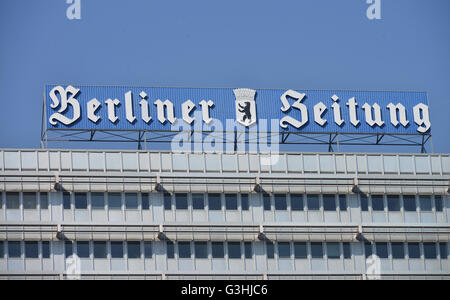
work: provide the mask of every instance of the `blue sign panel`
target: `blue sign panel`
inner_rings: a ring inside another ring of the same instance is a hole
[[[177,88],[109,86],[48,85],[46,89],[46,111],[47,129],[108,130],[177,130],[175,125],[180,124],[193,128],[200,123],[210,125],[221,122],[223,130],[230,130],[226,124],[233,124],[240,128],[257,128],[263,119],[271,125],[271,120],[276,120],[276,131],[318,133],[367,133],[404,134],[431,133],[427,95],[423,92],[341,91],[337,90],[301,90],[222,88]]]

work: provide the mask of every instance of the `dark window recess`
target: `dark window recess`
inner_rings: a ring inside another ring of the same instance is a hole
[[[271,209],[271,198],[270,194],[263,194],[263,207],[265,211],[270,211]]]
[[[212,253],[212,258],[224,258],[224,243],[222,242],[213,242],[211,243]]]
[[[192,201],[193,209],[196,210],[204,210],[205,204],[204,198],[204,194],[192,194]]]
[[[416,210],[416,201],[415,196],[409,195],[405,195],[404,197],[403,195],[404,210],[407,212],[415,212]]]
[[[328,242],[327,244],[326,242],[327,250],[327,255],[328,259],[340,259],[340,243],[334,242]]]
[[[408,243],[408,255],[410,259],[417,259],[421,258],[420,251],[420,247],[419,243]]]
[[[437,257],[437,253],[436,244],[434,243],[424,243],[423,245],[424,251],[424,255],[425,259],[436,259]]]
[[[266,250],[267,258],[269,259],[273,259],[274,257],[274,244],[270,242],[266,242]]]
[[[438,195],[435,195],[435,208],[437,212],[442,212],[443,210],[443,205],[442,196]]]
[[[213,193],[215,194],[208,194],[208,206],[209,210],[222,210],[221,197],[221,195],[219,194]]]
[[[291,210],[294,211],[302,211],[304,210],[303,195],[299,194],[291,194]]]
[[[322,243],[317,242],[313,242],[312,244],[311,242],[311,254],[312,258],[323,258],[323,247]]]
[[[246,259],[251,259],[253,257],[252,244],[251,242],[245,242],[244,245],[244,254]]]
[[[288,242],[279,242],[278,245],[278,257],[281,258],[290,258],[291,256],[290,243]]]
[[[404,244],[400,242],[396,242],[398,243],[392,243],[392,258],[395,259],[404,259],[405,257],[405,255]]]
[[[8,241],[8,257],[11,258],[20,258],[21,256],[21,243],[18,241]]]
[[[350,259],[351,257],[351,247],[350,243],[346,242],[344,243],[343,244],[343,249],[344,259]]]
[[[244,211],[248,211],[249,209],[249,195],[247,194],[241,194],[241,209]]]
[[[148,241],[144,242],[144,258],[152,258],[153,253],[152,248],[152,242]]]
[[[448,248],[447,243],[441,243],[439,244],[440,252],[440,258],[443,259],[447,259],[448,257]]]
[[[237,210],[238,208],[237,198],[237,194],[225,194],[225,206],[227,210]]]
[[[384,211],[384,203],[383,196],[381,195],[372,195],[372,207],[373,211]]]
[[[167,193],[164,193],[164,209],[167,210],[172,210],[172,199],[171,194]]]
[[[178,250],[179,258],[191,258],[191,253],[190,242],[178,242]]]
[[[6,195],[6,208],[9,209],[19,209],[20,207],[20,200],[19,193],[11,192],[7,192]]]
[[[48,241],[43,241],[42,244],[42,258],[46,259],[50,258],[50,242]]]
[[[307,206],[308,210],[320,210],[320,206],[319,195],[314,194],[311,194],[307,195]]]
[[[4,242],[2,241],[0,241],[0,259],[4,259],[5,252],[4,249]]]
[[[194,245],[194,253],[196,258],[199,259],[204,259],[208,258],[207,247],[207,242],[195,242]]]
[[[70,210],[71,208],[71,198],[70,193],[64,192],[63,195],[63,208],[66,209]]]
[[[339,201],[339,205],[340,211],[347,211],[348,205],[347,207],[347,202],[346,195],[340,195],[338,196]]]
[[[104,198],[104,193],[91,193],[91,205],[92,209],[97,210],[104,210],[105,203]]]
[[[43,209],[48,209],[49,206],[48,193],[40,193],[40,208]]]
[[[75,209],[87,209],[87,194],[85,193],[75,193]]]
[[[323,202],[324,210],[327,211],[336,211],[336,204],[335,195],[334,195],[327,194],[323,195]]]
[[[108,196],[108,205],[110,210],[121,210],[122,206],[121,199],[121,193],[109,193]]]
[[[106,242],[101,241],[97,241],[93,243],[94,247],[94,258],[104,259],[107,258],[107,251]]]
[[[87,241],[80,241],[78,242],[77,243],[77,256],[81,258],[89,258],[90,256],[89,246],[89,242]]]
[[[36,193],[23,193],[23,205],[24,209],[36,209],[37,207],[37,197]]]
[[[429,196],[421,196],[419,197],[420,207],[421,211],[432,211],[432,204],[431,197]]]
[[[400,199],[398,195],[388,195],[387,197],[387,201],[388,211],[393,211],[391,212],[398,211],[396,212],[400,211],[401,206],[400,203]]]
[[[128,241],[127,244],[127,250],[128,258],[131,259],[136,259],[141,258],[141,243],[138,241]]]
[[[275,206],[275,210],[287,210],[287,199],[285,194],[275,194],[274,197]]]
[[[228,242],[228,258],[231,259],[240,259],[241,257],[241,246],[240,242]]]
[[[119,242],[115,241],[113,242],[111,242],[111,258],[123,258],[124,256],[123,242]]]
[[[142,206],[142,210],[149,210],[150,206],[149,199],[149,194],[147,193],[143,193],[141,196]]]
[[[360,198],[361,210],[364,211],[368,211],[368,199],[366,195],[360,194]]]
[[[306,259],[307,257],[307,244],[303,242],[295,242],[294,245],[294,255],[296,259]]]
[[[188,203],[187,194],[185,193],[176,193],[175,196],[175,203],[176,209],[183,210],[189,209],[188,208]]]
[[[174,243],[170,241],[168,241],[166,245],[167,249],[167,257],[168,259],[172,259],[176,256],[175,255]]]
[[[370,243],[365,243],[364,245],[365,253],[365,257],[368,258],[372,256],[373,252],[372,248],[372,244]]]
[[[36,241],[29,241],[25,242],[25,257],[28,258],[38,258],[39,256],[38,242]]]
[[[126,193],[125,196],[125,205],[126,209],[131,209],[135,210],[138,209],[138,198],[136,193]]]
[[[65,241],[65,257],[67,258],[72,256],[73,254],[73,245],[71,241]]]
[[[386,243],[376,243],[375,246],[376,250],[376,254],[379,258],[386,259],[388,258],[388,244]]]

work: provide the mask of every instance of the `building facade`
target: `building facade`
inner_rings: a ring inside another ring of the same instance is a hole
[[[450,235],[450,155],[354,153],[283,153],[276,155],[260,153],[186,153],[140,151],[26,150],[2,149],[0,155],[0,278],[65,279],[69,278],[98,279],[361,279],[369,278],[404,279],[450,279],[449,243]]]

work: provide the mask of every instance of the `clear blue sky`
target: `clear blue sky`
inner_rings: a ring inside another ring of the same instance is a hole
[[[450,0],[382,0],[382,20],[370,20],[366,16],[366,0],[284,0],[276,1],[254,0],[191,0],[187,1],[163,0],[156,1],[142,0],[81,0],[81,20],[68,20],[66,16],[67,0],[0,0],[0,148],[39,148],[43,90],[45,83],[104,84],[159,86],[237,87],[264,88],[392,90],[412,90],[427,91],[431,105],[432,129],[435,152],[450,153]]]

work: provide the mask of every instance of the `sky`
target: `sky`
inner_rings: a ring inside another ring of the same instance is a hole
[[[43,91],[45,84],[64,84],[199,87],[247,87],[252,88],[427,91],[431,113],[433,150],[437,153],[450,153],[450,0],[381,0],[381,19],[369,20],[365,14],[369,4],[364,0],[283,0],[277,1],[255,0],[183,0],[150,1],[146,0],[81,0],[81,19],[68,20],[65,12],[70,5],[64,0],[0,0],[0,148],[40,148],[40,141]],[[55,146],[69,148],[95,148],[99,145],[74,143]],[[353,147],[347,151],[359,151],[368,149]],[[385,151],[384,148],[372,148],[367,151]],[[411,152],[418,152],[419,148],[407,148]],[[290,150],[303,151],[304,146]]]

